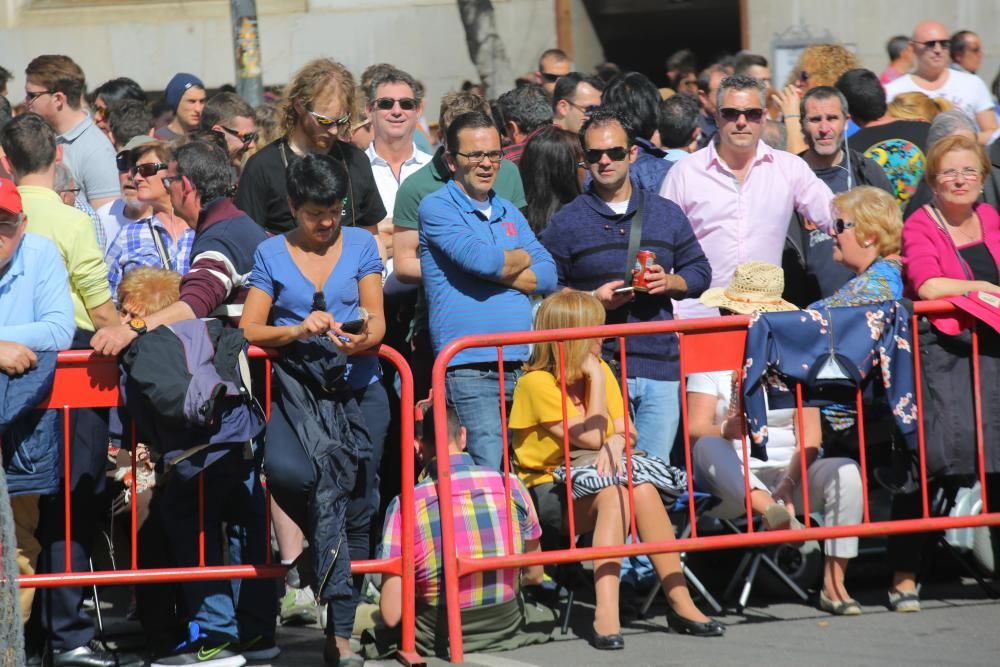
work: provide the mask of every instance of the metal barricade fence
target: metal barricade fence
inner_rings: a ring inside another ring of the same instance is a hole
[[[803,427],[802,385],[796,385],[796,420],[799,458],[801,463],[804,528],[760,531],[748,519],[746,533],[699,536],[694,502],[687,503],[690,516],[690,537],[666,541],[637,543],[630,438],[625,438],[632,543],[608,547],[576,547],[571,476],[565,478],[570,547],[537,553],[476,558],[456,553],[454,513],[441,511],[442,549],[451,661],[463,662],[463,645],[459,601],[459,578],[477,572],[671,552],[712,550],[827,539],[941,530],[951,528],[1000,525],[1000,512],[989,513],[985,495],[984,449],[977,332],[973,328],[972,339],[977,461],[983,498],[981,515],[931,517],[928,495],[919,345],[917,327],[919,316],[955,313],[955,307],[947,302],[917,302],[911,318],[918,427],[917,439],[923,515],[917,519],[871,522],[869,507],[869,485],[861,388],[856,391],[858,445],[863,497],[863,520],[857,525],[816,526],[811,522]],[[446,373],[450,362],[459,352],[471,348],[495,347],[502,368],[504,346],[557,342],[562,405],[564,465],[570,469],[564,343],[571,340],[619,338],[621,385],[626,433],[629,427],[626,345],[626,337],[672,332],[678,335],[680,346],[680,402],[689,496],[693,498],[692,443],[685,427],[689,420],[685,378],[692,373],[741,370],[749,317],[736,315],[725,317],[466,336],[452,342],[438,354],[433,370],[433,417],[436,423],[439,498],[453,498],[446,429]],[[507,424],[507,408],[504,399],[504,378],[500,373],[498,398],[503,426]],[[503,474],[511,472],[506,428],[501,428],[503,443]],[[747,518],[751,520],[749,466],[743,465]],[[513,513],[507,512],[506,545],[513,544]],[[747,437],[743,436],[743,461],[749,460]],[[506,502],[510,505],[510,481],[507,477]]]
[[[204,482],[203,474],[199,474],[199,566],[142,569],[138,567],[136,480],[136,431],[131,428],[131,477],[128,483],[132,497],[130,524],[131,553],[128,569],[79,572],[72,570],[71,547],[71,528],[72,508],[69,492],[65,493],[65,572],[20,576],[20,586],[39,588],[75,586],[141,584],[223,579],[276,578],[285,576],[288,567],[272,562],[273,555],[268,547],[264,565],[205,565]],[[414,483],[414,409],[413,376],[405,359],[393,348],[382,346],[374,354],[393,364],[399,374],[401,413],[401,534],[412,538],[402,540],[400,556],[391,559],[355,561],[351,563],[353,574],[381,573],[401,576],[402,582],[401,650],[397,656],[406,664],[424,664],[414,646],[415,591],[413,557],[414,504],[412,500]],[[98,355],[90,351],[67,351],[59,354],[54,385],[50,395],[40,408],[61,410],[63,414],[63,486],[68,492],[71,482],[71,449],[70,411],[79,408],[111,408],[119,405],[119,371],[116,358]],[[266,416],[270,417],[271,389],[271,362],[279,356],[275,351],[251,347],[249,358],[263,362],[266,380],[264,394]],[[270,535],[270,494],[266,493],[267,534]]]

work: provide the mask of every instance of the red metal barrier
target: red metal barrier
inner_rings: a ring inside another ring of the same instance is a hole
[[[65,494],[66,571],[62,573],[35,574],[20,577],[20,586],[40,588],[67,586],[116,585],[240,578],[276,578],[285,576],[286,566],[271,564],[270,548],[265,565],[206,566],[204,546],[204,496],[203,477],[199,476],[200,515],[199,546],[200,566],[153,569],[139,569],[137,560],[136,471],[136,432],[133,424],[131,436],[132,448],[130,490],[132,494],[131,513],[131,560],[128,569],[74,573],[70,557],[71,513],[70,493]],[[98,355],[90,351],[67,351],[59,354],[55,382],[50,396],[40,407],[64,411],[63,455],[64,463],[64,488],[70,489],[70,454],[71,440],[69,411],[76,408],[100,408],[117,406],[119,401],[119,371],[116,358]],[[403,535],[413,535],[414,507],[412,499],[414,480],[414,397],[413,378],[408,364],[397,350],[382,345],[375,354],[393,364],[400,375],[402,477],[401,482],[401,530]],[[402,580],[402,648],[398,657],[406,664],[423,664],[423,660],[415,651],[415,576],[412,540],[403,540],[400,557],[381,560],[352,561],[352,572],[356,574],[377,573],[399,575]],[[251,347],[249,358],[263,360],[267,378],[265,388],[266,413],[269,418],[271,390],[270,363],[279,355],[275,351]],[[268,534],[270,530],[270,499],[268,493],[267,512]]]
[[[607,547],[577,548],[572,538],[568,549],[531,554],[509,554],[486,558],[473,558],[456,553],[454,514],[441,512],[442,542],[451,661],[463,662],[463,646],[459,602],[459,577],[482,571],[681,551],[698,551],[837,538],[941,530],[949,528],[1000,525],[1000,513],[988,514],[984,497],[983,512],[978,516],[931,517],[927,489],[926,452],[922,422],[923,414],[917,316],[953,313],[956,308],[947,302],[917,302],[912,320],[913,347],[918,415],[918,451],[922,486],[923,516],[917,519],[877,522],[870,521],[861,392],[857,392],[859,447],[864,500],[863,522],[856,525],[810,526],[807,475],[801,479],[806,527],[799,530],[754,531],[750,520],[746,533],[698,536],[694,502],[690,502],[691,537],[661,542],[635,543],[635,509],[632,500],[632,476],[631,461],[627,469],[633,543]],[[433,371],[433,417],[437,423],[438,498],[452,498],[452,491],[446,431],[445,379],[449,362],[461,351],[469,348],[496,347],[499,360],[503,359],[503,346],[559,341],[559,369],[563,371],[563,341],[619,337],[621,354],[621,386],[624,403],[628,406],[627,385],[625,381],[625,337],[671,332],[679,334],[682,425],[688,423],[686,376],[693,373],[742,369],[748,316],[734,316],[665,322],[654,322],[462,337],[445,347],[437,357]],[[974,356],[975,414],[981,488],[985,490],[984,454],[978,356]],[[801,385],[796,388],[799,455],[803,474],[806,466]],[[561,380],[565,463],[569,464],[565,377]],[[689,494],[694,494],[690,437],[684,432]],[[572,492],[566,480],[570,535],[574,535]],[[749,466],[744,466],[747,517],[751,512],[749,500]],[[503,471],[510,470],[505,430]],[[502,416],[506,414],[502,388],[499,395]],[[973,354],[978,354],[978,339],[973,333]],[[747,437],[743,437],[744,461],[747,457]]]

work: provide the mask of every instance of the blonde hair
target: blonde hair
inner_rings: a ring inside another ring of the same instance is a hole
[[[914,91],[899,94],[888,104],[887,109],[889,115],[900,120],[911,120],[931,122],[939,113],[953,109],[953,104],[942,98],[933,99],[921,92]]]
[[[806,47],[800,56],[787,81],[789,85],[794,84],[798,81],[802,72],[806,72],[808,88],[819,86],[834,86],[841,75],[850,70],[860,68],[861,64],[855,55],[840,44],[820,44]]]
[[[535,330],[546,330],[603,325],[605,321],[605,310],[600,301],[588,292],[564,291],[550,296],[543,301],[536,314],[534,326]],[[566,382],[572,382],[582,377],[582,365],[594,341],[593,339],[581,339],[563,342]],[[559,343],[555,342],[535,343],[530,358],[524,367],[524,371],[543,370],[558,376],[559,370]]]
[[[859,243],[871,242],[875,244],[879,255],[883,257],[899,253],[903,221],[899,206],[894,196],[879,188],[871,186],[859,186],[839,194],[832,201],[834,208],[842,215],[848,215],[853,218],[855,235]]]
[[[317,99],[332,91],[337,95],[345,114],[353,109],[356,85],[352,74],[345,66],[329,58],[319,58],[306,63],[295,75],[286,88],[281,104],[280,126],[286,135],[298,122],[300,115],[299,109],[309,111]]]
[[[179,288],[181,277],[178,273],[165,269],[147,266],[134,269],[125,275],[119,284],[117,292],[118,300],[123,308],[127,306],[132,313],[141,317],[160,311],[179,300]]]
[[[991,162],[982,146],[976,140],[964,135],[955,134],[944,137],[935,142],[928,152],[926,160],[926,166],[923,178],[933,187],[940,171],[941,162],[946,154],[959,151],[969,151],[974,153],[980,165],[980,182],[984,181],[986,175],[991,171]]]

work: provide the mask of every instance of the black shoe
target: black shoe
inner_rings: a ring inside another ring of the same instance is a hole
[[[723,636],[725,632],[725,627],[715,619],[711,619],[706,623],[699,622],[684,618],[677,613],[668,604],[666,616],[670,630],[679,634],[686,634],[698,637],[714,637]]]
[[[53,667],[140,667],[145,663],[140,657],[124,654],[119,654],[106,650],[102,644],[96,640],[91,640],[88,644],[74,649],[52,652],[49,664]]]
[[[624,649],[624,640],[622,634],[618,633],[606,635],[599,634],[595,631],[591,640],[592,646],[599,650],[620,650]]]

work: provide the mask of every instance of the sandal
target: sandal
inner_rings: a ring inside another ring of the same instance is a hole
[[[836,616],[848,616],[861,615],[863,610],[859,603],[854,599],[840,600],[835,601],[826,596],[824,592],[820,590],[819,597],[819,608]]]
[[[896,612],[905,613],[912,613],[921,611],[920,599],[917,591],[901,591],[894,589],[890,589],[888,593],[889,605],[889,609]]]
[[[777,502],[770,505],[766,510],[763,516],[766,530],[781,530],[788,529],[797,530],[803,528],[803,524],[793,515],[789,512],[786,506],[781,502]]]

